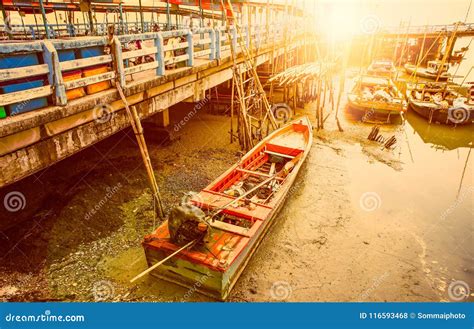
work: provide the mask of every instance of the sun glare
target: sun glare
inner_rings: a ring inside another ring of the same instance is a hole
[[[336,42],[347,41],[354,35],[361,32],[364,24],[369,22],[364,22],[360,9],[354,2],[338,1],[332,2],[328,1],[321,3],[316,7],[314,9],[316,13],[315,15],[316,19],[315,26],[322,36],[324,36],[329,40]]]

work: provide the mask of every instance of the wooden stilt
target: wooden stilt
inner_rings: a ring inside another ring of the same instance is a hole
[[[160,218],[164,218],[165,216],[160,194],[157,182],[155,177],[147,147],[144,137],[143,132],[143,128],[137,111],[135,106],[130,107],[119,83],[117,81],[116,87],[123,102],[125,106],[131,125],[136,137],[140,150],[145,167],[147,171],[148,176],[153,193],[154,200],[156,201],[158,214],[157,214]]]

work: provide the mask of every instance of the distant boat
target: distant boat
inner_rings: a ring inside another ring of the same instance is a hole
[[[193,244],[192,249],[186,249],[153,270],[151,274],[162,279],[179,284],[206,295],[222,300],[226,299],[251,257],[261,242],[289,194],[299,171],[310,150],[312,143],[312,127],[308,118],[304,117],[290,123],[269,135],[226,172],[198,194],[191,198],[191,204],[181,206],[172,210],[168,220],[163,223],[156,231],[145,237],[143,244],[148,265],[153,266],[189,243]]]
[[[427,79],[435,80],[438,78],[438,81],[446,81],[453,77],[448,72],[449,67],[449,63],[445,63],[441,66],[442,62],[438,60],[433,61],[429,61],[426,68],[422,67],[418,67],[412,64],[405,64],[405,69],[408,74]],[[438,76],[439,74],[439,79]]]
[[[407,110],[407,104],[402,94],[391,79],[382,77],[362,76],[355,79],[356,83],[353,89],[348,95],[349,111],[350,111],[360,116],[363,122],[373,122],[396,123],[402,121],[401,115]]]
[[[434,122],[437,123],[457,125],[463,125],[473,123],[474,117],[474,106],[468,98],[464,97],[459,93],[455,91],[446,83],[431,83],[419,84],[407,84],[407,89],[406,94],[409,106],[414,112],[427,119],[430,123]]]
[[[375,61],[370,64],[367,70],[367,74],[371,76],[378,76],[392,78],[396,75],[397,71],[396,67],[395,66],[392,61],[388,60],[377,60],[379,61]]]

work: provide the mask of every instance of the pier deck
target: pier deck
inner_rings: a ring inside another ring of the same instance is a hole
[[[48,83],[44,86],[0,95],[0,107],[15,104],[26,104],[34,99],[46,97],[49,103],[48,107],[19,114],[13,113],[0,121],[0,187],[8,185],[43,169],[96,143],[129,126],[129,121],[115,85],[120,83],[129,104],[136,106],[141,119],[168,111],[169,107],[183,101],[197,102],[204,99],[206,91],[232,78],[231,42],[239,50],[235,28],[228,33],[222,28],[201,28],[192,30],[183,30],[116,36],[110,39],[103,37],[86,37],[63,40],[48,40],[25,43],[21,42],[0,44],[0,54],[7,57],[16,54],[37,54],[42,60],[40,64],[17,68],[0,69],[0,82],[4,83],[16,79],[26,79],[35,75],[46,75]],[[241,36],[250,47],[257,64],[262,64],[277,56],[310,42],[308,36],[295,26],[287,27],[292,33],[287,35],[280,23],[273,26],[253,26]],[[110,44],[110,53],[96,54],[92,57],[59,62],[58,53],[70,50],[103,48]],[[110,69],[106,72],[72,81],[65,81],[63,74],[68,70],[87,70],[98,65],[107,65]],[[110,83],[109,89],[68,101],[67,91],[92,86],[102,82]],[[122,51],[123,45],[141,40],[145,46],[138,50]],[[130,59],[148,55],[154,60],[135,66],[129,64]],[[184,67],[174,68],[177,63],[184,63]],[[170,39],[179,39],[177,43],[170,43]],[[238,55],[237,64],[243,59]],[[183,53],[175,54],[181,48]]]

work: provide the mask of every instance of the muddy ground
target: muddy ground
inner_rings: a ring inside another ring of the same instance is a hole
[[[358,192],[354,192],[355,177],[377,164],[392,172],[403,171],[404,164],[397,152],[384,150],[376,143],[367,140],[371,125],[353,124],[341,117],[344,133],[338,130],[333,112],[326,123],[325,130],[315,131],[312,150],[283,209],[269,233],[243,273],[230,296],[231,301],[448,301],[447,285],[460,277],[472,286],[472,259],[466,265],[440,272],[436,261],[428,258],[426,242],[414,223],[416,217],[405,212],[380,213],[362,210]],[[26,196],[26,208],[16,215],[22,222],[0,233],[0,298],[6,301],[99,301],[206,301],[210,299],[172,284],[147,277],[135,284],[127,282],[147,267],[140,244],[143,236],[159,223],[156,218],[146,175],[133,134],[127,130],[1,192],[20,191]],[[238,145],[229,143],[229,117],[200,112],[182,127],[173,126],[190,111],[185,108],[172,112],[172,141],[167,140],[161,131],[152,125],[146,125],[148,146],[166,209],[178,204],[188,191],[199,191],[240,157]],[[397,127],[386,127],[381,132],[404,139],[404,131]],[[308,105],[305,110],[298,110],[299,115],[307,113],[313,117],[314,105]],[[353,166],[354,161],[360,164],[356,171]]]

